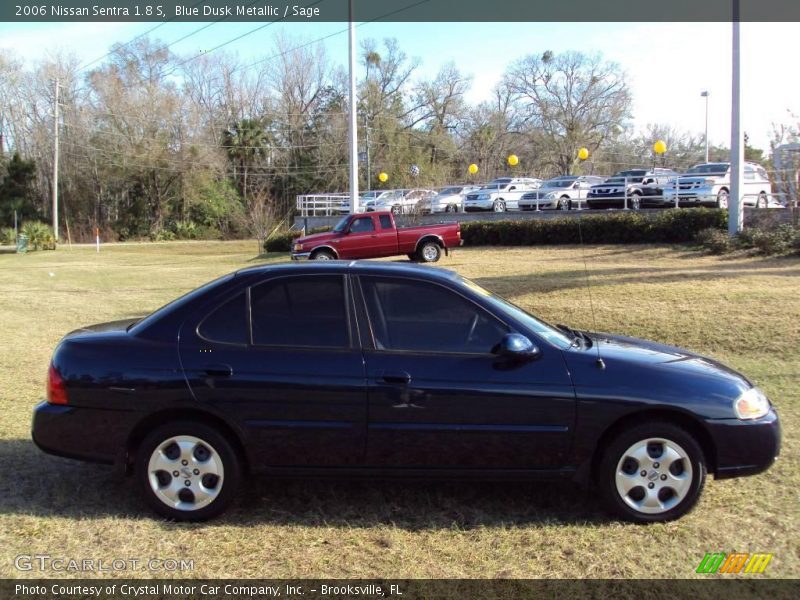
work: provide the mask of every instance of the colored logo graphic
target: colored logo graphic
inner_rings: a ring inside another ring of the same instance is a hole
[[[706,553],[696,570],[697,573],[712,574],[710,573],[727,574],[750,573],[763,573],[774,555],[770,553]]]

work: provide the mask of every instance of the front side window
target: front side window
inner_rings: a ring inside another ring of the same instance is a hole
[[[251,313],[253,345],[345,348],[350,346],[345,300],[343,277],[339,275],[289,276],[251,287]]]
[[[366,217],[361,217],[353,220],[349,230],[351,233],[355,233],[364,232],[374,231],[375,227],[371,216]]]
[[[376,347],[381,350],[448,353],[489,353],[508,331],[507,327],[481,308],[458,294],[440,286],[422,281],[373,277],[362,277],[362,283]]]

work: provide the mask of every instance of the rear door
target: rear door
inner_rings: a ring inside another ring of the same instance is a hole
[[[321,274],[277,277],[245,287],[218,300],[184,325],[180,340],[180,356],[187,379],[197,402],[237,423],[245,436],[247,449],[254,467],[292,467],[353,466],[363,461],[366,427],[366,394],[363,361],[351,323],[350,298],[343,274]]]
[[[481,469],[552,469],[565,465],[570,447],[576,408],[572,384],[559,350],[547,348],[538,360],[513,364],[490,353],[510,328],[470,299],[442,285],[415,279],[360,276],[360,286],[369,323],[370,338],[365,353],[369,402],[367,465],[375,467]]]

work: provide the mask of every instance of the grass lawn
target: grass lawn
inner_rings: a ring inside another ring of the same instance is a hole
[[[248,485],[234,509],[213,522],[197,525],[173,524],[156,519],[136,494],[131,483],[107,468],[48,456],[35,449],[29,434],[31,409],[42,396],[50,353],[62,335],[83,324],[143,315],[211,278],[244,266],[286,259],[285,255],[255,257],[256,242],[186,243],[105,246],[100,254],[88,247],[19,255],[0,254],[0,558],[0,577],[38,576],[14,570],[14,557],[22,553],[83,559],[177,558],[195,561],[189,577],[371,577],[412,578],[465,577],[691,577],[705,552],[774,552],[765,576],[800,577],[800,445],[800,259],[717,258],[667,246],[607,246],[586,248],[596,320],[591,317],[581,250],[573,247],[462,249],[439,264],[472,278],[547,320],[678,344],[717,357],[751,377],[776,402],[784,428],[783,456],[768,473],[749,478],[709,482],[696,510],[678,522],[640,527],[611,520],[597,507],[593,495],[571,485],[293,482],[257,480]],[[118,576],[152,576],[124,571]]]

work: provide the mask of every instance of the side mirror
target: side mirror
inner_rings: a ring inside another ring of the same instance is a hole
[[[492,351],[499,356],[510,358],[531,360],[537,358],[541,355],[541,350],[526,337],[520,334],[514,333],[510,333],[505,335],[499,343]]]

